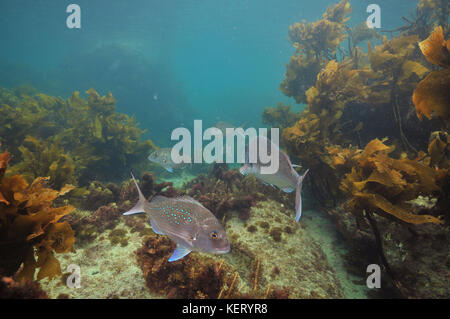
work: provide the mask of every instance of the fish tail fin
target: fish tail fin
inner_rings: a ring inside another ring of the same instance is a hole
[[[139,213],[143,213],[146,211],[144,210],[145,206],[146,200],[140,189],[136,180],[132,172],[131,175],[138,191],[139,197],[138,203],[132,208],[123,214],[124,215],[130,215]]]
[[[295,206],[296,214],[295,218],[296,222],[298,222],[301,216],[302,212],[302,199],[301,195],[302,185],[304,179],[309,170],[308,168],[303,175],[298,178],[296,191],[296,195]]]

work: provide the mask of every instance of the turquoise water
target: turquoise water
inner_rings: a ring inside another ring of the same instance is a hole
[[[278,89],[285,72],[285,67],[294,50],[287,38],[288,26],[303,20],[314,21],[320,18],[326,7],[334,3],[327,0],[309,1],[299,0],[267,1],[252,0],[242,1],[173,1],[167,2],[137,0],[131,4],[124,1],[77,1],[81,9],[82,29],[68,29],[65,25],[67,15],[65,2],[40,0],[36,1],[19,0],[14,2],[1,1],[0,35],[3,43],[0,55],[0,85],[10,87],[27,83],[48,94],[69,97],[75,89],[84,92],[93,86],[102,96],[111,91],[118,102],[118,110],[135,116],[141,127],[147,129],[147,136],[160,145],[169,145],[171,129],[181,126],[191,127],[194,119],[202,119],[206,125],[212,125],[221,120],[237,125],[261,127],[261,114],[264,107],[275,106],[280,102],[293,104],[294,111],[302,108]],[[390,1],[377,1],[383,9],[383,28],[390,29],[402,24],[401,16],[413,11],[416,3],[408,0]],[[372,2],[364,0],[351,2],[353,10],[350,24],[359,24],[367,19],[366,6]]]
[[[93,88],[102,96],[112,93],[117,102],[117,111],[134,117],[145,133],[141,137],[152,140],[157,147],[172,147],[171,133],[175,128],[186,127],[192,131],[194,120],[202,120],[204,129],[224,121],[235,126],[263,128],[262,113],[266,107],[275,107],[280,103],[291,106],[291,111],[298,113],[307,107],[282,93],[280,85],[286,77],[286,66],[296,50],[288,39],[289,26],[304,20],[311,22],[319,20],[328,6],[334,5],[339,1],[321,0],[231,0],[227,1],[197,0],[137,0],[133,1],[89,0],[75,0],[81,9],[81,29],[68,29],[66,23],[68,2],[55,0],[0,1],[0,88],[33,87],[38,92],[67,99],[77,90],[86,100],[88,89]],[[350,273],[348,264],[351,246],[341,234],[336,219],[325,213],[313,199],[315,190],[310,190],[311,183],[306,180],[305,190],[306,205],[300,223],[294,223],[294,196],[279,192],[276,196],[262,187],[271,187],[259,182],[244,200],[252,203],[248,218],[237,217],[239,208],[233,207],[219,219],[229,235],[232,249],[229,255],[211,257],[218,264],[228,263],[242,280],[238,291],[245,293],[256,293],[292,283],[292,296],[310,298],[369,298],[374,296],[366,285],[366,278]],[[86,276],[87,289],[75,291],[52,281],[42,281],[43,288],[53,299],[67,295],[72,298],[159,298],[167,296],[149,290],[135,255],[151,232],[146,220],[142,230],[115,211],[118,222],[91,240],[83,222],[96,215],[98,207],[77,207],[71,222],[78,227],[74,254],[60,257],[62,267],[75,262],[90,271]],[[218,203],[234,190],[231,182],[223,193],[207,193],[224,187],[219,180],[214,186],[207,183],[217,177],[210,164],[192,165],[171,174],[159,165],[145,161],[139,168],[152,174],[154,184],[168,182],[180,193],[203,187],[202,199]],[[404,17],[416,11],[417,0],[376,0],[382,11],[381,35],[392,36],[391,30],[405,25]],[[394,239],[398,227],[377,218],[377,223],[388,230],[382,234],[397,265],[411,257],[403,252],[403,243]],[[132,192],[120,183],[132,182],[112,180],[117,184],[105,202],[112,210],[131,204]],[[360,25],[368,16],[366,9],[373,0],[351,0],[352,12],[347,23],[349,27]],[[260,290],[256,289],[251,270],[255,264],[262,265]],[[112,238],[116,230],[126,233],[127,245],[115,245]],[[397,232],[409,239],[403,232],[421,233],[406,227]],[[128,281],[120,288],[115,280],[116,276]],[[99,282],[100,289],[96,292],[97,275],[103,272],[104,276]],[[394,117],[390,105],[386,116],[390,121]],[[416,116],[410,100],[411,107],[407,116]],[[355,238],[373,239],[366,233]],[[363,51],[367,53],[367,43],[360,44]],[[92,182],[96,182],[96,172],[91,172]],[[430,125],[423,130],[439,130]],[[377,135],[380,139],[388,133],[383,132]],[[285,231],[277,237],[276,229]],[[419,144],[428,137],[421,136]],[[121,289],[117,295],[110,291]],[[417,48],[416,61],[420,54]],[[307,166],[298,170],[304,172]]]

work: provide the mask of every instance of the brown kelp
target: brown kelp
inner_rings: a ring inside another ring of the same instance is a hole
[[[419,159],[412,160],[405,158],[396,159],[389,156],[393,148],[386,145],[382,141],[375,139],[367,144],[364,150],[356,151],[350,156],[346,156],[346,149],[343,156],[338,148],[330,148],[336,166],[350,163],[351,171],[347,173],[341,182],[340,188],[350,197],[345,204],[345,208],[357,214],[362,214],[365,210],[393,216],[399,220],[413,224],[432,223],[443,224],[442,220],[434,216],[421,213],[421,214],[412,213],[414,204],[419,196],[438,197],[440,188],[439,186],[440,180],[448,172],[444,170],[436,170],[423,162],[424,153]]]
[[[450,40],[445,40],[442,26],[438,26],[427,39],[418,44],[423,54],[430,63],[442,67],[443,69],[431,72],[417,85],[413,95],[413,101],[415,105],[417,115],[420,119],[424,116],[430,119],[434,116],[439,118],[448,125],[450,118]]]
[[[320,60],[319,67],[312,74],[314,80],[309,82],[299,80],[305,72],[295,67],[291,63],[287,65],[286,77],[282,85],[290,83],[288,91],[282,89],[286,95],[295,97],[298,102],[306,102],[307,106],[294,125],[282,128],[282,143],[291,155],[306,167],[311,167],[309,183],[321,202],[330,207],[334,205],[340,191],[338,186],[340,178],[329,165],[331,161],[326,148],[336,145],[347,146],[353,145],[362,148],[373,139],[389,136],[398,155],[403,151],[408,152],[411,156],[418,155],[418,150],[427,148],[429,134],[438,129],[438,122],[434,120],[427,123],[421,123],[417,117],[413,116],[411,97],[418,84],[429,71],[426,60],[421,54],[417,42],[422,38],[415,34],[403,34],[389,40],[373,31],[367,32],[361,26],[353,28],[346,26],[347,16],[351,11],[348,1],[343,1],[328,9],[320,23],[296,24],[290,28],[290,39],[296,48],[294,55],[291,59],[299,59],[308,64],[313,64]],[[333,37],[320,42],[322,46],[307,42],[312,36],[312,30],[328,24],[332,25]],[[369,49],[367,54],[357,47],[358,42],[383,38],[381,45],[373,47],[369,41]],[[346,51],[344,42],[349,31],[351,42]],[[313,52],[310,56],[305,52]],[[297,83],[290,81],[295,78]]]
[[[403,296],[423,296],[431,292],[424,288],[417,291],[409,281],[413,269],[435,274],[426,258],[418,257],[417,241],[422,239],[425,246],[432,241],[439,242],[448,235],[445,226],[448,222],[449,200],[449,167],[448,124],[450,104],[449,50],[448,3],[438,0],[419,0],[415,16],[403,19],[409,24],[389,32],[391,37],[384,36],[361,25],[352,28],[346,25],[347,16],[351,11],[348,1],[343,0],[328,10],[319,21],[312,23],[296,23],[289,29],[289,39],[296,49],[287,67],[285,79],[281,85],[283,93],[307,105],[293,125],[279,125],[283,122],[265,112],[263,117],[282,129],[282,143],[293,160],[310,169],[309,185],[320,206],[326,209],[335,219],[339,229],[358,254],[357,260],[367,262],[377,257],[388,273],[395,291]],[[437,247],[427,247],[426,256],[439,259],[443,252]],[[411,267],[407,264],[410,254],[417,257]],[[368,40],[367,54],[358,45]],[[401,255],[396,254],[394,244],[403,247]],[[393,243],[389,239],[394,230],[398,235]],[[320,31],[328,30],[325,37]]]
[[[266,107],[262,115],[262,121],[264,124],[268,124],[282,129],[291,126],[295,124],[295,122],[299,120],[300,116],[299,114],[291,111],[291,107],[288,105],[284,105],[280,102],[277,107]]]
[[[72,190],[74,186],[66,185],[59,191],[44,186],[48,178],[44,177],[36,178],[30,186],[21,175],[15,175],[8,177],[4,177],[10,157],[9,153],[0,154],[0,266],[3,274],[21,279],[34,280],[36,270],[38,270],[36,278],[41,279],[47,277],[51,278],[61,274],[60,264],[53,253],[62,253],[71,251],[74,241],[74,233],[68,223],[59,221],[62,217],[72,212],[74,208],[70,205],[57,207],[52,203],[56,198]]]
[[[280,88],[285,95],[294,97],[297,103],[302,103],[306,102],[305,91],[315,82],[317,73],[332,59],[336,56],[336,51],[339,45],[347,36],[345,27],[345,23],[349,18],[347,17],[351,10],[349,0],[342,0],[340,3],[333,7],[328,8],[321,20],[311,23],[301,22],[290,26],[289,35],[289,39],[297,50],[291,58],[287,68],[285,80],[281,83]]]

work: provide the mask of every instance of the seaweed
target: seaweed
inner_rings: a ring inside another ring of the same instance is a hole
[[[245,289],[241,283],[242,279],[238,271],[223,259],[195,254],[191,254],[178,261],[170,263],[166,262],[177,245],[165,236],[151,235],[146,238],[142,247],[137,250],[137,258],[144,275],[147,286],[151,292],[162,295],[170,299],[175,298],[202,299],[229,299],[244,298],[285,299],[289,297],[289,288],[283,287],[272,287],[268,285],[262,288],[262,261],[256,258],[252,262],[249,281],[252,289]]]
[[[325,195],[319,199],[326,206],[334,206],[333,197],[338,196],[337,183],[333,178],[334,174],[328,163],[328,154],[325,147],[336,144],[359,143],[355,139],[363,127],[363,123],[354,121],[351,112],[346,112],[349,105],[356,101],[360,102],[368,99],[368,90],[366,84],[368,80],[367,73],[363,70],[355,70],[351,69],[352,61],[340,63],[332,59],[327,65],[317,76],[316,84],[309,89],[306,93],[308,104],[306,108],[302,113],[299,120],[291,127],[285,128],[282,133],[282,141],[290,154],[294,154],[304,166],[310,168],[312,176],[311,180],[315,189],[314,193]]]
[[[38,282],[27,280],[17,282],[13,278],[9,277],[0,277],[0,299],[48,299],[48,295],[42,289]]]
[[[147,238],[142,247],[137,252],[138,261],[142,269],[148,287],[151,292],[161,294],[169,298],[187,298],[191,299],[220,298],[237,298],[239,295],[236,289],[238,278],[237,272],[229,265],[224,262],[219,262],[210,257],[200,256],[190,254],[181,260],[172,263],[166,262],[175,248],[175,244],[165,236],[153,235]]]
[[[292,207],[293,200],[290,195],[276,189],[267,187],[252,175],[244,176],[236,169],[229,169],[226,164],[217,164],[216,162],[207,174],[200,174],[200,175],[184,185],[182,191],[196,199],[212,212],[219,220],[225,219],[233,212],[237,212],[240,219],[245,220],[250,219],[250,209],[259,201],[268,198],[275,199],[283,203],[288,207]]]
[[[264,109],[262,116],[262,120],[264,124],[268,124],[274,127],[278,127],[282,129],[289,127],[295,124],[295,122],[299,120],[300,116],[298,113],[295,113],[290,110],[291,107],[288,105],[284,105],[280,102],[277,107],[268,107]]]
[[[64,153],[63,149],[60,148],[57,142],[44,141],[35,138],[31,136],[27,136],[24,141],[23,145],[19,147],[23,160],[10,168],[9,174],[20,173],[29,183],[39,176],[50,176],[49,186],[53,188],[60,188],[66,184],[77,185],[77,179],[75,175],[75,166],[73,161],[69,154]]]
[[[418,44],[423,54],[428,61],[433,64],[445,68],[442,70],[434,71],[428,74],[417,86],[413,94],[413,100],[416,110],[417,115],[422,121],[423,115],[429,119],[433,116],[442,119],[448,125],[450,118],[450,40],[445,40],[442,26],[440,26],[433,31],[427,39]]]
[[[422,162],[423,157],[412,160],[405,158],[396,159],[389,156],[393,148],[386,145],[381,141],[376,139],[367,144],[362,152],[355,153],[351,159],[356,164],[351,167],[351,172],[346,174],[342,181],[340,187],[349,197],[345,204],[348,209],[356,214],[362,214],[365,210],[383,215],[387,214],[394,217],[398,220],[408,223],[415,224],[431,223],[442,224],[443,222],[440,218],[427,214],[419,214],[411,213],[412,209],[410,201],[416,199],[420,195],[433,196],[439,196],[440,171],[432,168]]]
[[[449,136],[447,132],[440,131],[436,131],[431,134],[430,138],[430,142],[427,151],[430,156],[430,166],[435,167],[439,167],[445,169],[449,169],[450,167],[449,154],[450,156],[450,140]]]
[[[70,128],[62,131],[59,135],[61,142],[66,148],[70,149],[76,164],[81,170],[79,180],[83,184],[92,179],[90,172],[95,171],[97,180],[108,181],[113,181],[123,176],[121,172],[127,171],[132,168],[146,163],[146,158],[154,147],[150,140],[140,141],[140,136],[145,132],[138,128],[134,118],[114,112],[115,101],[111,94],[102,98],[91,88],[88,92],[88,101],[81,99],[76,91],[67,102],[67,114],[64,118],[66,123],[64,127]]]
[[[66,185],[59,191],[45,187],[45,182],[50,178],[40,177],[36,178],[30,186],[21,175],[15,175],[8,177],[4,176],[9,160],[9,153],[2,153],[0,157],[0,242],[0,267],[6,276],[14,276],[19,280],[24,279],[33,280],[37,269],[37,280],[47,277],[52,278],[62,274],[59,263],[53,253],[63,253],[71,251],[74,241],[74,233],[69,224],[59,220],[64,216],[72,212],[75,208],[70,205],[66,206],[54,207],[53,202],[56,198],[71,191],[74,186]]]
[[[147,156],[155,146],[151,140],[140,141],[144,131],[138,128],[136,121],[130,116],[116,112],[115,107],[116,102],[111,93],[102,97],[94,90],[90,89],[86,92],[88,96],[87,100],[81,98],[78,90],[66,101],[59,97],[54,97],[39,93],[31,96],[24,93],[17,95],[12,91],[0,89],[0,134],[3,144],[13,153],[15,162],[22,169],[45,171],[51,171],[56,167],[65,170],[71,170],[74,165],[74,176],[81,186],[86,186],[94,179],[105,181],[118,181],[131,167],[135,170],[142,170]],[[41,156],[48,158],[41,163],[33,163]],[[38,172],[24,172],[31,176]],[[91,176],[93,171],[97,172],[95,176]],[[70,176],[70,171],[66,171],[66,175]],[[41,155],[32,153],[46,153]]]
[[[390,39],[366,28],[363,24],[352,28],[346,25],[346,15],[351,11],[341,2],[326,13],[321,20],[309,24],[296,22],[289,30],[289,40],[294,43],[295,51],[290,60],[281,88],[284,94],[295,98],[297,103],[307,103],[306,107],[298,114],[299,118],[291,125],[285,126],[282,121],[273,120],[270,124],[282,126],[282,143],[292,161],[310,169],[306,191],[315,197],[318,207],[325,209],[336,219],[338,228],[354,247],[355,259],[369,262],[378,257],[386,270],[393,264],[389,272],[396,295],[410,296],[415,295],[413,285],[408,283],[411,277],[401,276],[399,271],[412,272],[410,268],[390,259],[395,253],[393,244],[384,239],[386,232],[395,229],[401,233],[397,243],[408,245],[411,255],[419,252],[413,247],[418,233],[429,242],[448,232],[443,224],[447,224],[450,204],[448,191],[450,183],[448,133],[450,79],[449,75],[448,2],[439,0],[420,0],[415,15],[410,19],[404,18],[408,25],[392,31]],[[322,37],[319,44],[309,37],[313,32],[317,35],[328,27],[330,38]],[[417,269],[431,270],[426,256],[421,262],[414,265]],[[357,45],[369,40],[367,54]],[[439,249],[431,248],[430,254],[441,255]],[[400,288],[408,285],[408,292],[404,295],[405,290]],[[389,136],[390,146],[384,143]],[[373,40],[382,42],[374,46]],[[403,33],[392,36],[397,30]],[[265,110],[263,118],[269,116]],[[429,121],[421,121],[424,116]]]
[[[64,217],[64,221],[68,222],[74,230],[77,238],[80,239],[79,246],[91,241],[106,231],[115,229],[121,220],[122,213],[129,210],[138,200],[138,194],[132,178],[123,182],[119,185],[112,183],[104,184],[97,181],[91,183],[84,196],[84,201],[79,205],[84,209],[90,210],[88,214],[76,213]],[[180,194],[174,189],[172,183],[165,182],[161,183],[155,183],[154,176],[147,172],[142,175],[142,182],[141,189],[145,197],[150,200],[153,196],[158,195],[170,196],[174,197]],[[146,222],[144,215],[138,215],[133,218],[126,219],[125,224],[137,232],[144,233],[148,230],[143,226]]]
[[[410,17],[403,16],[402,18],[407,24],[392,30],[383,31],[393,34],[400,31],[402,34],[409,35],[413,34],[417,35],[422,39],[426,38],[431,31],[438,25],[444,26],[447,34],[448,32],[448,17],[450,10],[450,3],[446,0],[419,0],[414,13],[410,13]]]
[[[448,71],[433,71],[439,73],[428,75],[430,81],[423,80],[430,70],[424,57],[420,53],[418,42],[420,38],[417,34],[403,34],[389,40],[383,36],[382,43],[374,48],[369,41],[367,55],[356,44],[372,38],[379,39],[380,35],[366,30],[361,26],[350,28],[345,25],[350,8],[341,2],[332,9],[329,8],[323,18],[340,24],[339,30],[347,32],[350,36],[348,55],[341,48],[344,36],[336,34],[334,39],[340,40],[338,45],[328,42],[329,51],[308,46],[306,24],[296,24],[290,28],[290,39],[296,38],[299,43],[291,60],[303,57],[303,63],[314,63],[320,59],[320,68],[315,71],[315,81],[303,87],[296,86],[296,93],[283,91],[288,96],[297,96],[297,103],[307,103],[306,108],[298,114],[299,118],[293,125],[285,126],[278,121],[272,124],[283,126],[282,142],[294,162],[299,162],[311,170],[308,182],[316,199],[325,207],[332,207],[338,202],[341,192],[339,185],[343,169],[334,167],[328,149],[333,147],[362,148],[373,139],[380,139],[388,135],[396,147],[394,151],[396,156],[404,152],[413,158],[428,146],[428,137],[430,133],[439,129],[438,121],[422,122],[413,114],[412,99],[416,104],[417,114],[431,115],[433,108],[437,109],[435,116],[446,122],[449,86]],[[295,70],[289,66],[284,83],[295,77]],[[446,44],[439,35],[439,48],[445,48]],[[321,50],[322,54],[305,54]],[[268,117],[266,110],[262,118]],[[428,45],[420,43],[421,48]]]
[[[291,57],[287,69],[284,81],[281,83],[280,88],[284,94],[290,97],[294,97],[297,103],[306,103],[306,98],[305,91],[313,85],[317,74],[329,61],[336,58],[336,51],[339,45],[347,36],[345,22],[349,19],[347,16],[351,11],[349,0],[342,0],[333,7],[329,7],[323,15],[323,19],[316,22],[310,23],[303,22],[292,25],[289,30],[289,38],[296,50],[295,54]]]

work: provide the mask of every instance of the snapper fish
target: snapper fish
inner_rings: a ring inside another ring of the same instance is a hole
[[[279,166],[277,172],[273,174],[261,174],[261,166],[269,166],[269,164],[262,164],[259,160],[259,155],[258,158],[257,163],[249,163],[248,156],[248,145],[246,152],[245,164],[239,169],[240,173],[244,175],[253,174],[260,180],[267,185],[275,186],[287,193],[290,193],[296,189],[295,210],[296,212],[295,221],[298,222],[302,213],[302,199],[301,195],[302,183],[309,170],[308,169],[300,176],[294,168],[300,166],[292,164],[288,156],[273,143],[269,139],[260,136],[253,139],[249,142],[249,146],[252,143],[258,143],[259,139],[264,139],[269,143],[268,148],[271,152],[277,152],[279,155]]]
[[[215,254],[222,254],[230,252],[230,245],[225,231],[214,215],[199,202],[188,196],[183,196],[176,198],[168,198],[164,196],[156,195],[150,202],[145,199],[133,175],[132,176],[139,194],[139,201],[133,208],[122,214],[129,215],[140,213],[146,213],[149,217],[151,226],[154,232],[161,235],[166,235],[178,245],[168,261],[173,262],[187,255],[192,251],[196,251]]]
[[[222,121],[218,121],[213,128],[216,130],[221,132],[223,137],[226,138],[230,137],[234,138],[235,135],[238,136],[245,138],[245,135],[239,132],[234,131],[237,129],[244,129],[245,122],[241,125],[239,127],[235,127],[233,124],[226,122]],[[234,151],[230,145],[226,144],[222,147],[224,147],[224,154],[232,153]],[[228,127],[229,128],[234,130],[231,132],[227,132]]]
[[[185,163],[176,163],[172,160],[171,153],[171,148],[160,148],[152,153],[148,156],[148,160],[149,160],[160,165],[169,172],[173,173],[174,169],[181,169],[187,166],[187,164]]]
[[[227,128],[235,129],[240,128],[244,128],[245,123],[244,123],[238,127],[236,127],[232,124],[227,122],[221,121],[220,121],[216,123],[214,127],[221,131],[224,137],[231,135],[227,133]]]

